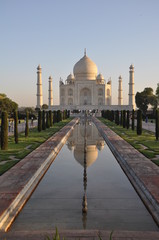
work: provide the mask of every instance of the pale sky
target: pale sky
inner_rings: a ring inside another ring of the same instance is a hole
[[[0,93],[6,93],[8,97],[17,102],[21,106],[36,106],[36,87],[37,79],[36,68],[40,63],[42,68],[42,76],[44,103],[48,104],[48,78],[51,74],[53,78],[53,86],[54,104],[59,104],[59,78],[66,79],[70,72],[73,72],[73,67],[78,60],[83,57],[85,47],[87,50],[87,56],[91,58],[96,64],[100,73],[102,73],[105,79],[112,78],[112,88],[113,104],[117,104],[118,90],[118,77],[122,74],[123,82],[124,105],[128,103],[128,94],[129,66],[133,63],[135,67],[135,93],[142,90],[146,87],[152,87],[155,92],[159,78],[159,0],[0,0]]]

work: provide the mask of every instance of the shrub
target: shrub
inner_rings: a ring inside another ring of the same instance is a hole
[[[38,112],[38,131],[40,132],[42,129],[42,114],[41,110],[39,111]]]
[[[127,119],[126,122],[127,128],[128,130],[130,125],[129,116],[129,110],[127,110]]]
[[[142,114],[141,110],[138,110],[137,113],[137,135],[141,135],[142,133]]]
[[[4,111],[3,113],[2,111],[1,120],[1,149],[3,150],[7,150],[8,148],[8,115],[6,111]]]
[[[29,122],[28,124],[29,114],[27,110],[26,112],[26,119],[25,132],[25,137],[28,137],[29,131]]]
[[[126,112],[127,111],[123,110],[123,128],[127,127],[126,126]]]
[[[15,142],[17,145],[18,141],[18,112],[16,111],[14,111],[14,136]]]
[[[135,112],[133,108],[132,113],[132,129],[134,132],[135,126],[134,128],[135,124],[134,126],[135,116]]]
[[[155,130],[156,140],[158,140],[159,138],[159,109],[156,109],[156,126]]]
[[[42,130],[45,130],[46,128],[45,115],[45,110],[43,110],[42,113]]]

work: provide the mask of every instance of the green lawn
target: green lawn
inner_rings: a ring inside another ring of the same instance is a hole
[[[117,125],[115,123],[103,118],[98,118],[111,129],[115,132],[125,140],[129,143],[135,148],[148,158],[154,162],[155,164],[159,165],[159,141],[156,141],[154,133],[144,130],[143,131],[141,136],[137,135],[136,132],[136,128],[133,132],[131,129],[132,128],[127,129]],[[155,161],[154,159],[155,157]]]
[[[9,137],[8,142],[8,150],[0,150],[0,175],[1,175],[6,171],[9,169],[19,161],[22,159],[32,151],[38,147],[39,145],[45,141],[55,133],[60,130],[63,126],[67,124],[71,119],[66,119],[61,122],[54,124],[54,126],[44,131],[39,132],[38,133],[37,128],[32,129],[29,131],[29,135],[26,139],[24,133],[20,133],[19,136],[19,143],[17,144],[15,144],[13,136]]]

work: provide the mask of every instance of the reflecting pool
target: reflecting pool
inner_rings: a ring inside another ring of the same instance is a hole
[[[57,228],[60,229],[83,229],[128,230],[159,231],[151,216],[143,204],[108,147],[92,122],[88,121],[85,123],[81,121],[75,128],[68,140],[43,178],[27,203],[11,227],[10,231],[37,230],[49,230]]]

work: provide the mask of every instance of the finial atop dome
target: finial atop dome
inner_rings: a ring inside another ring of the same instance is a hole
[[[86,47],[84,50],[84,56],[86,56]]]

